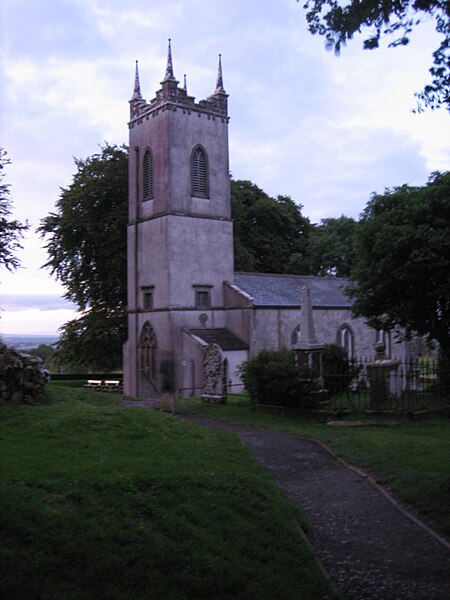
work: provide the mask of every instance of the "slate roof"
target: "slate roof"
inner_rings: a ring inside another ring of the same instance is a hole
[[[217,343],[223,351],[239,350],[248,350],[248,345],[226,328],[205,328],[203,329],[193,329],[189,330],[190,333],[202,339],[207,343]]]
[[[350,298],[345,295],[343,290],[349,283],[348,279],[341,278],[293,275],[236,272],[234,278],[234,285],[250,297],[255,307],[301,307],[301,289],[306,285],[310,288],[312,307],[317,308],[350,308],[352,303]]]

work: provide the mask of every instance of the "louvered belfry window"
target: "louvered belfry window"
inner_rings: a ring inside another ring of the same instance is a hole
[[[153,172],[152,155],[151,150],[147,150],[144,156],[143,175],[143,199],[146,200],[153,198]]]
[[[196,147],[192,156],[192,195],[196,197],[208,197],[208,184],[207,161],[207,157],[205,151],[200,147]]]

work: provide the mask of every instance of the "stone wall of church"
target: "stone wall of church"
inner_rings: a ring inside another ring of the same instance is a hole
[[[284,347],[291,348],[298,339],[298,331],[300,323],[300,313],[299,309],[279,308],[229,309],[226,314],[228,328],[249,345],[251,357],[255,355],[262,349],[280,349]],[[314,309],[313,313],[316,335],[319,342],[326,344],[340,344],[340,330],[344,325],[351,331],[353,340],[353,357],[371,359],[375,355],[374,345],[377,339],[375,330],[367,326],[362,318],[353,318],[349,309]],[[391,349],[391,358],[401,359],[406,357],[407,348],[404,343],[397,344],[392,338]]]

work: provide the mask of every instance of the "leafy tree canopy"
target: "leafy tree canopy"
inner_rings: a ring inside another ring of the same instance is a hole
[[[122,306],[114,309],[105,308],[91,309],[81,315],[79,319],[69,321],[62,328],[62,335],[56,351],[52,356],[53,363],[94,370],[109,371],[121,368],[122,364],[122,347],[126,337],[126,308]]]
[[[232,216],[234,223],[234,238],[235,270],[280,273],[284,272],[291,256],[296,255],[303,256],[307,242],[307,237],[311,227],[309,220],[301,214],[302,205],[298,205],[288,196],[279,196],[275,199],[270,197],[257,186],[249,181],[238,180],[231,182],[231,196]]]
[[[368,318],[369,325],[388,330],[401,326],[408,334],[414,332],[430,336],[438,341],[445,356],[450,355],[450,172],[432,174],[427,185],[422,187],[411,187],[406,185],[386,190],[383,195],[374,195],[367,205],[356,229],[355,253],[357,261],[352,273],[354,286],[350,293],[354,300],[354,313]]]
[[[304,7],[307,11],[306,17],[311,33],[325,36],[327,47],[338,53],[348,40],[352,39],[355,33],[367,30],[367,36],[363,43],[364,49],[373,49],[379,46],[381,37],[389,36],[392,40],[390,47],[409,44],[409,35],[420,22],[434,18],[436,23],[436,30],[443,38],[440,45],[433,54],[433,64],[430,70],[432,80],[430,84],[425,86],[424,90],[416,95],[419,101],[419,111],[426,107],[433,109],[443,106],[450,110],[450,3],[446,0],[386,0],[382,2],[374,0],[306,0]]]
[[[320,224],[313,227],[309,236],[307,251],[307,258],[311,274],[324,276],[345,277],[349,276],[355,259],[353,243],[354,232],[356,225],[356,221],[350,217],[342,216],[338,218],[332,218],[322,219]]]
[[[58,357],[69,362],[99,368],[121,365],[121,343],[126,339],[126,238],[128,179],[128,157],[126,147],[111,146],[106,144],[99,153],[84,160],[75,159],[77,171],[70,186],[62,190],[55,211],[42,220],[38,230],[43,238],[47,238],[46,250],[50,259],[44,266],[63,283],[67,291],[66,298],[76,303],[82,313],[81,318],[71,321],[64,326]],[[110,328],[113,342],[104,332]]]
[[[12,162],[7,158],[7,153],[4,149],[0,147],[0,266],[2,265],[10,271],[17,269],[20,265],[20,261],[15,254],[17,250],[21,249],[22,247],[19,241],[25,231],[29,229],[29,224],[23,224],[16,220],[11,220],[12,204],[10,197],[10,184],[4,183],[4,168]]]

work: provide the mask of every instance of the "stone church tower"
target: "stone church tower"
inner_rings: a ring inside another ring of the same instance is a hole
[[[169,39],[167,66],[161,88],[149,103],[142,98],[137,65],[134,91],[130,104],[129,143],[128,300],[128,340],[124,348],[124,390],[127,395],[152,398],[168,389],[178,390],[186,379],[182,372],[187,369],[183,345],[183,331],[203,327],[221,328],[225,326],[224,295],[224,280],[233,281],[233,237],[230,213],[227,96],[223,84],[220,56],[215,92],[206,99],[196,102],[179,83],[174,76]]]

